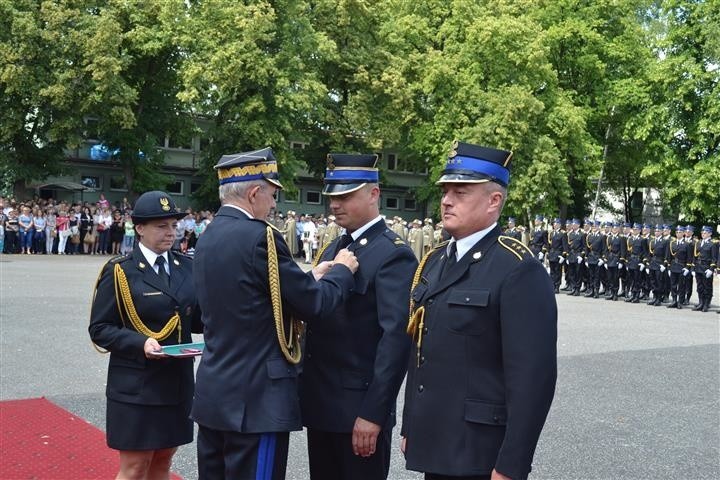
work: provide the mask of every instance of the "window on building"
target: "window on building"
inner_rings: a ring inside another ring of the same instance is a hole
[[[290,147],[293,149],[304,149],[306,148],[308,144],[303,142],[298,142],[294,141],[290,143]]]
[[[206,137],[200,137],[199,143],[199,147],[201,152],[204,152],[208,150],[211,142],[211,139],[210,139]]]
[[[321,203],[321,195],[320,191],[312,190],[308,190],[306,191],[305,192],[305,203],[310,204],[320,205]]]
[[[89,188],[98,189],[102,189],[101,177],[97,176],[82,175],[80,183],[84,186]]]
[[[390,170],[397,170],[398,165],[397,162],[397,158],[396,154],[392,153],[388,153],[390,154],[387,154],[387,169]]]
[[[417,206],[416,201],[414,198],[408,198],[404,199],[404,209],[406,210],[410,210],[412,211],[417,210]]]
[[[97,119],[93,118],[86,118],[85,121],[86,126],[85,131],[85,138],[90,139],[95,139],[95,140],[99,139],[99,123]]]
[[[294,191],[296,192],[287,191],[283,190],[282,193],[283,200],[288,203],[298,203],[299,201],[300,195],[300,191],[298,190]]]
[[[201,188],[202,184],[203,183],[197,182],[191,182],[190,187],[190,193],[193,194],[195,193]]]
[[[176,195],[183,195],[184,188],[182,187],[184,186],[183,181],[179,180],[175,180],[177,181],[172,182],[167,185],[166,190],[169,194]]]
[[[394,210],[398,210],[399,208],[399,199],[396,197],[389,197],[387,198],[386,199],[386,208],[389,209]]]
[[[190,150],[192,150],[193,144],[193,137],[191,133],[174,133],[169,135],[168,140],[168,148]]]
[[[128,189],[126,181],[125,175],[114,175],[110,177],[110,190],[121,191],[127,191]]]

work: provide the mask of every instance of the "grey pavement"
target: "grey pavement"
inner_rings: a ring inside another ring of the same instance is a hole
[[[559,376],[555,400],[538,446],[531,479],[645,479],[670,478],[720,479],[720,316],[714,312],[704,313],[562,295],[557,296],[559,308]],[[91,295],[98,272],[108,257],[90,256],[38,256],[0,255],[0,400],[45,397],[104,430],[105,401],[104,394],[107,357],[94,351],[87,334]],[[292,433],[287,479],[308,479],[304,432]],[[195,445],[181,447],[172,469],[187,479],[196,478]],[[389,478],[399,480],[423,478],[418,474],[405,471],[396,430]]]

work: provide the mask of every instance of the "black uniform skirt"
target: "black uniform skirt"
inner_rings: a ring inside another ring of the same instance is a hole
[[[171,448],[193,442],[193,422],[189,417],[192,400],[185,401],[177,405],[143,405],[121,402],[107,398],[106,428],[107,444],[112,449],[127,451],[136,450],[154,450]]]

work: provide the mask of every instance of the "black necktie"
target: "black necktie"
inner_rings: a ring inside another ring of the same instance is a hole
[[[347,233],[341,236],[337,246],[336,254],[342,249],[348,247],[353,241],[353,237],[349,234]]]
[[[450,243],[450,250],[443,266],[443,269],[441,275],[442,279],[452,267],[454,265],[457,263],[456,255],[457,249],[457,242],[454,241]]]
[[[165,268],[165,258],[162,256],[158,256],[156,259],[155,264],[158,268],[158,275],[166,288],[169,288],[169,276]]]

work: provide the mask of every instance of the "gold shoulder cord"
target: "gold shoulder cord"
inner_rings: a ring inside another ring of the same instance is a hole
[[[123,269],[119,264],[115,264],[114,271],[116,300],[121,319],[125,326],[125,318],[129,318],[130,322],[136,330],[143,335],[161,341],[169,337],[172,332],[177,328],[178,336],[178,343],[181,343],[181,329],[180,316],[177,311],[168,321],[164,327],[158,332],[154,332],[147,327],[139,317],[136,311],[126,276]]]
[[[313,262],[312,267],[314,268],[317,266],[325,251],[332,242],[329,242],[324,245],[318,252]]]
[[[418,367],[420,362],[423,334],[425,309],[423,305],[415,310],[415,303],[412,294],[420,281],[425,264],[433,253],[438,249],[446,247],[447,242],[444,242],[435,248],[429,251],[421,260],[415,272],[412,283],[410,292],[409,315],[408,325],[406,331],[412,338],[416,340],[417,349],[417,357]]]
[[[279,269],[276,246],[272,229],[269,225],[266,229],[266,235],[268,247],[268,277],[272,308],[279,345],[282,352],[287,361],[292,364],[298,364],[302,356],[300,341],[302,331],[300,322],[293,318],[291,322],[290,330],[288,340],[286,340],[282,309]]]

